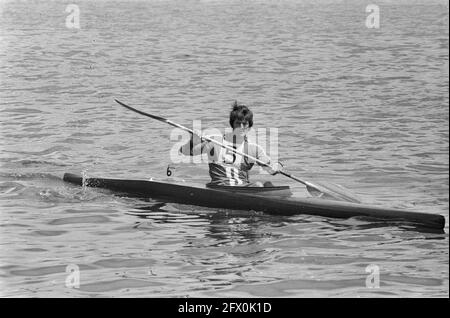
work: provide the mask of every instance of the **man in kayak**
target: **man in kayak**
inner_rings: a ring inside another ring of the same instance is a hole
[[[179,150],[184,155],[194,156],[204,154],[208,154],[209,172],[212,181],[207,186],[272,186],[271,182],[267,182],[263,184],[260,182],[251,183],[249,180],[249,172],[256,162],[248,157],[237,154],[230,150],[209,141],[201,141],[198,136],[192,134],[189,142],[182,146]],[[239,104],[235,101],[230,115],[229,122],[233,131],[222,136],[210,136],[208,137],[235,149],[240,152],[253,157],[270,166],[262,166],[266,171],[273,175],[277,174],[281,169],[281,165],[278,163],[273,164],[261,146],[248,141],[247,135],[250,129],[253,125],[253,113],[244,104]]]

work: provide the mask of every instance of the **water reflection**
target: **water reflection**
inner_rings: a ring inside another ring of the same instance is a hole
[[[231,243],[245,243],[256,242],[266,237],[275,235],[264,231],[264,227],[277,227],[282,226],[285,222],[289,222],[289,218],[285,216],[274,216],[252,211],[244,211],[222,210],[195,207],[169,203],[158,202],[145,205],[138,205],[133,210],[128,213],[156,224],[181,223],[191,227],[200,227],[205,230],[205,237],[211,238],[222,245],[226,242]],[[140,227],[140,222],[134,227]]]
[[[283,234],[276,234],[273,230],[291,225],[295,225],[308,230],[312,233],[322,232],[331,234],[362,232],[379,229],[383,229],[404,238],[412,234],[425,234],[425,239],[445,239],[446,235],[444,229],[435,229],[402,220],[383,220],[367,217],[355,217],[347,219],[338,219],[307,215],[284,216],[267,214],[262,212],[215,209],[163,202],[149,202],[145,204],[138,204],[128,213],[155,224],[181,223],[190,227],[201,227],[205,232],[205,237],[211,238],[221,245],[225,243],[234,244],[258,242],[265,238],[279,238]],[[139,223],[134,227],[140,227]]]
[[[351,220],[347,223],[341,223],[346,222],[345,219],[334,219],[324,218],[323,222],[333,226],[336,232],[352,230],[368,230],[382,228],[391,228],[395,231],[406,232],[414,232],[426,234],[445,234],[444,229],[439,229],[426,227],[421,224],[410,222],[403,220],[383,220],[375,218],[367,217],[354,217],[346,220]],[[445,235],[443,236],[437,236],[436,239],[445,239]],[[355,225],[350,223],[355,222]]]

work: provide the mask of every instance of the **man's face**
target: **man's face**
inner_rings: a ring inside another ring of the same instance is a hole
[[[233,124],[233,130],[234,134],[244,136],[248,133],[249,129],[250,129],[249,124],[247,121],[241,121],[237,119],[236,119]]]

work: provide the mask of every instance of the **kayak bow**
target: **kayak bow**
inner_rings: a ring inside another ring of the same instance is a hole
[[[371,206],[341,201],[335,201],[313,198],[291,198],[233,192],[225,190],[189,186],[170,183],[152,181],[96,178],[88,178],[83,181],[82,177],[67,172],[63,177],[64,181],[78,185],[108,189],[130,197],[159,199],[165,202],[169,202],[201,206],[205,207],[237,210],[258,211],[279,215],[290,215],[303,214],[337,218],[364,217],[372,218],[389,222],[406,222],[416,224],[424,227],[442,230],[445,225],[445,219],[442,215]]]

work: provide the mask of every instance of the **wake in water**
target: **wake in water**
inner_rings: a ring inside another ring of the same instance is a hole
[[[15,163],[20,164],[27,167],[32,166],[39,166],[46,165],[51,166],[66,167],[70,165],[59,162],[55,162],[40,160],[31,160],[25,159],[27,160],[20,160]]]
[[[64,202],[69,203],[84,201],[94,201],[103,199],[110,194],[105,194],[100,191],[91,189],[87,187],[79,187],[71,186],[63,182],[61,177],[48,173],[37,173],[33,172],[29,173],[13,172],[15,173],[0,173],[0,200],[16,199],[26,199],[32,202],[36,200],[51,203],[60,203]]]
[[[36,180],[40,179],[55,180],[61,180],[61,178],[52,174],[48,173],[25,172],[14,172],[10,173],[2,172],[4,173],[0,173],[0,181],[4,181],[8,180],[12,181],[19,180]]]

